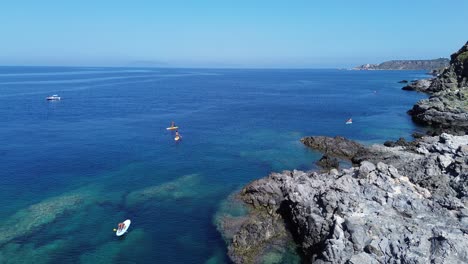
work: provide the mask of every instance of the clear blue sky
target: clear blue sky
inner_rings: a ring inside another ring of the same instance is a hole
[[[110,1],[104,0],[54,1],[46,0],[34,1],[2,1],[0,8],[0,65],[87,65],[118,66],[139,65],[205,67],[346,67],[358,64],[379,62],[391,59],[425,59],[449,56],[468,40],[468,0],[437,1],[433,0],[393,0],[389,1],[367,0],[320,1],[306,0],[277,1],[273,0],[184,0]]]

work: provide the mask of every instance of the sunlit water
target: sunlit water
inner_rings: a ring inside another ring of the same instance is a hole
[[[0,211],[4,222],[0,227],[0,263],[227,263],[225,244],[212,221],[222,200],[245,184],[270,172],[288,169],[313,169],[320,154],[305,148],[298,140],[307,135],[341,135],[366,143],[380,142],[409,136],[416,128],[405,112],[425,95],[401,91],[399,80],[421,78],[425,72],[411,71],[268,70],[152,69],[116,68],[17,67],[0,67]],[[129,233],[123,238],[117,238],[113,230],[119,222],[129,218],[133,221]],[[165,129],[174,119],[184,140],[176,144],[173,133]],[[46,102],[45,96],[59,94],[62,101]],[[282,256],[272,255],[265,258],[277,260]],[[344,125],[351,116],[354,124]]]

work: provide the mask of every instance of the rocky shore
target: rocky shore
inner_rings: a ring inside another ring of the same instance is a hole
[[[435,78],[416,81],[407,86],[403,87],[404,90],[412,90],[429,93],[432,97],[420,101],[408,112],[412,117],[415,122],[431,126],[433,134],[438,134],[443,131],[452,133],[453,134],[464,135],[468,133],[468,41],[460,50],[451,55],[450,65],[440,74]]]
[[[240,191],[232,202],[243,204],[247,207],[248,213],[239,217],[219,216],[220,222],[219,228],[228,244],[228,255],[234,263],[265,263],[263,256],[273,249],[293,242],[304,263],[468,263],[468,134],[467,84],[468,80],[468,43],[451,57],[450,65],[438,77],[425,81],[413,82],[414,90],[431,93],[431,98],[418,102],[410,112],[414,120],[433,127],[432,136],[414,135],[415,140],[409,142],[404,139],[366,146],[342,137],[330,137],[318,136],[302,138],[301,142],[307,146],[325,153],[320,161],[328,171],[321,172],[286,171],[272,174],[249,184]],[[352,168],[339,170],[337,159],[344,159],[354,164]],[[284,259],[274,263],[285,263]]]
[[[339,171],[334,169],[327,173],[292,171],[277,173],[251,183],[241,191],[238,197],[251,208],[250,214],[241,221],[235,221],[235,232],[229,220],[223,225],[233,233],[228,253],[235,263],[258,263],[255,257],[261,254],[269,245],[270,241],[285,240],[289,233],[298,245],[305,262],[314,263],[468,263],[468,136],[455,136],[444,134],[436,137],[425,137],[406,146],[389,147],[378,145],[367,147],[342,138],[310,137],[301,140],[306,144],[313,142],[316,149],[327,149],[326,153],[343,157],[343,148],[356,167]]]

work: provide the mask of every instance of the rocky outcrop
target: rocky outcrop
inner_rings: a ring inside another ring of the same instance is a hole
[[[468,87],[468,42],[459,50],[451,55],[450,66],[444,70],[439,77],[435,79],[432,85],[432,90],[437,91],[441,91],[460,88],[464,88]]]
[[[79,189],[60,196],[50,198],[20,210],[9,217],[3,219],[4,223],[2,227],[0,227],[0,246],[1,246],[13,240],[27,236],[43,228],[63,215],[70,212],[81,210],[94,202],[96,202],[95,195],[91,190]]]
[[[376,144],[369,147],[364,151],[353,157],[353,163],[359,163],[365,160],[376,162],[382,161],[397,168],[400,173],[406,176],[414,183],[427,189],[433,193],[433,198],[438,201],[444,202],[449,197],[457,197],[459,198],[468,197],[468,157],[467,153],[468,141],[468,136],[453,136],[445,133],[435,137],[428,137],[409,143],[405,146],[387,147]]]
[[[331,154],[331,155],[343,158],[350,159],[356,155],[360,151],[364,149],[364,146],[354,141],[346,139],[346,138],[338,136],[333,138],[324,136],[313,136],[311,137],[305,137],[301,139],[301,142],[307,146],[325,153],[326,154]]]
[[[424,137],[409,142],[401,138],[395,142],[389,141],[385,142],[384,145],[376,144],[366,147],[356,142],[338,137],[306,137],[301,140],[305,144],[310,147],[317,150],[323,151],[327,150],[328,155],[348,158],[353,164],[358,165],[364,161],[369,161],[374,163],[383,162],[396,168],[402,174],[407,176],[411,181],[420,185],[428,189],[435,194],[437,198],[443,199],[450,196],[463,197],[468,195],[467,191],[468,187],[468,154],[466,150],[468,149],[468,136],[455,136],[443,133],[439,136],[431,137]],[[347,156],[341,155],[348,152]],[[333,149],[331,146],[337,146]]]
[[[433,129],[433,134],[439,134],[443,132],[450,132],[448,133],[463,135],[468,133],[468,42],[458,51],[451,55],[450,65],[437,77],[431,80],[426,80],[424,85],[413,85],[411,89],[427,92],[433,95],[429,99],[425,99],[420,101],[408,112],[412,117],[415,122],[431,126]],[[423,83],[422,79],[419,83]],[[430,82],[429,86],[426,85]]]
[[[408,85],[403,87],[402,90],[412,91],[427,92],[431,92],[428,90],[431,85],[432,81],[432,79],[420,79],[422,80],[417,80],[413,81],[409,84]]]
[[[325,154],[317,161],[317,165],[326,171],[328,171],[332,169],[338,169],[339,167],[339,160],[336,158],[329,155]]]
[[[440,59],[426,60],[394,60],[388,61],[378,64],[366,64],[355,67],[354,70],[426,70],[430,71],[439,69],[448,66],[449,62],[448,58],[438,58]]]
[[[430,130],[432,134],[439,134],[445,132],[452,133],[450,134],[464,135],[468,133],[468,116],[466,98],[467,96],[462,92],[457,91],[455,94],[446,94],[444,97],[434,96],[428,99],[422,100],[415,105],[413,107],[408,113],[412,116],[413,120],[418,123],[431,126]]]
[[[405,138],[400,138],[396,141],[389,141],[391,140],[384,142],[384,144],[383,145],[387,147],[394,147],[398,146],[407,147],[412,146],[417,142],[415,141],[409,142],[404,139]]]
[[[453,136],[445,134],[435,137],[427,137],[407,146],[400,141],[394,148],[376,145],[366,148],[347,141],[345,146],[352,146],[347,152],[359,166],[339,171],[335,169],[327,173],[292,171],[277,173],[251,183],[240,192],[239,198],[251,208],[248,220],[239,225],[229,245],[229,255],[235,263],[258,263],[255,256],[262,254],[257,248],[265,248],[269,243],[289,232],[299,247],[306,263],[464,263],[468,262],[468,165],[468,136]],[[329,150],[334,141],[345,142],[341,139],[320,137],[315,139],[302,139],[308,144]],[[279,223],[286,227],[286,231],[280,227]]]

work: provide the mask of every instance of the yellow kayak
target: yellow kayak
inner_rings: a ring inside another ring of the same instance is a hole
[[[178,126],[173,126],[175,127],[171,127],[165,128],[168,130],[174,130],[178,129]]]

